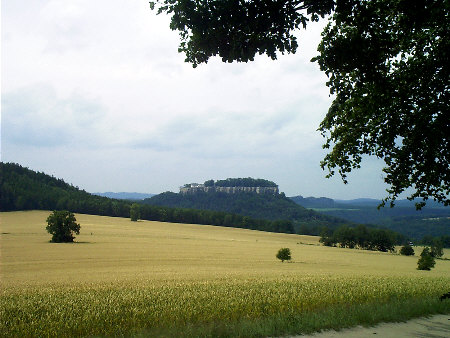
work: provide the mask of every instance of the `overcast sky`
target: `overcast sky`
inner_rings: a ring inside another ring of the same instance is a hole
[[[12,162],[53,175],[90,192],[118,191],[157,193],[178,190],[179,186],[187,183],[232,177],[252,177],[273,180],[287,195],[322,196],[344,199],[363,197],[382,198],[386,193],[381,177],[382,162],[373,159],[365,160],[362,169],[350,176],[350,184],[344,185],[339,177],[328,179],[318,164],[325,154],[321,147],[324,140],[317,130],[332,100],[325,85],[326,77],[310,60],[316,53],[322,25],[312,25],[298,33],[300,46],[297,54],[281,56],[275,62],[264,56],[257,57],[255,62],[226,64],[217,59],[193,69],[177,51],[179,41],[178,34],[169,29],[169,17],[152,13],[146,0],[32,0],[3,0],[2,5],[2,78],[1,157],[3,162]]]

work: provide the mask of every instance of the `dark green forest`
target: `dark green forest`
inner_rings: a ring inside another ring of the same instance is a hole
[[[297,232],[302,231],[302,234],[319,235],[323,226],[334,229],[341,225],[349,223],[348,221],[331,216],[323,215],[317,212],[305,208],[298,205],[288,198],[283,194],[259,194],[248,192],[243,192],[231,194],[223,192],[198,192],[194,194],[181,194],[170,192],[166,192],[142,201],[146,204],[170,207],[189,208],[195,209],[219,211],[232,213],[254,218],[260,218],[270,220],[275,220],[284,219],[292,221]]]
[[[365,250],[376,250],[386,252],[395,250],[395,245],[400,244],[410,244],[406,237],[398,232],[388,229],[380,229],[367,227],[364,225],[360,224],[355,227],[341,226],[333,231],[329,229],[324,229],[321,234],[320,242],[327,246],[338,246],[346,248],[357,248]],[[418,244],[430,246],[450,248],[450,236],[446,235],[438,236],[434,237],[426,234]]]
[[[366,250],[375,250],[385,252],[389,251],[393,252],[395,249],[395,245],[403,242],[404,238],[397,233],[393,231],[385,229],[377,229],[369,228],[363,225],[358,225],[357,227],[351,228],[347,226],[342,226],[336,229],[332,232],[326,230],[322,232],[320,242],[327,246],[338,246],[346,248],[358,248]]]
[[[34,171],[16,164],[10,163],[0,163],[0,211],[27,210],[67,210],[81,213],[114,216],[123,216],[128,217],[128,203],[103,197],[96,196],[92,195],[87,192],[65,182],[61,179],[56,178],[43,173]]]

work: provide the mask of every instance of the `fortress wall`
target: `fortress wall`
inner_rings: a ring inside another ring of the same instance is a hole
[[[273,194],[275,195],[279,193],[278,187],[212,187],[197,186],[193,187],[180,187],[180,193],[185,194],[194,194],[198,192],[222,192],[232,194],[240,192],[251,192],[259,194]]]

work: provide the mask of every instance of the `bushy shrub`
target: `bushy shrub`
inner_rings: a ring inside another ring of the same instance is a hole
[[[410,256],[414,255],[414,249],[408,244],[405,245],[401,248],[400,253],[401,255]]]
[[[418,270],[431,270],[431,268],[433,268],[435,264],[435,260],[431,253],[430,249],[429,247],[425,247],[420,255],[420,257],[417,264],[418,264]]]
[[[436,258],[438,258],[442,257],[444,253],[443,250],[443,242],[440,240],[436,238],[435,240],[434,238],[431,248],[431,255]]]
[[[130,215],[131,221],[137,221],[140,217],[140,208],[139,204],[135,203],[133,203],[130,208]]]

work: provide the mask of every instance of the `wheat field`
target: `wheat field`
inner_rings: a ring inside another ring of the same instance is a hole
[[[178,335],[182,332],[188,336],[254,336],[308,332],[323,328],[374,322],[421,315],[433,312],[450,312],[449,302],[438,302],[439,295],[450,290],[450,261],[440,259],[431,271],[416,271],[417,258],[387,253],[319,246],[318,237],[270,233],[242,229],[145,221],[132,222],[128,219],[76,214],[82,230],[73,243],[49,243],[50,235],[44,230],[49,212],[42,211],[1,213],[1,262],[0,335],[7,336]],[[274,257],[280,247],[291,248],[292,262],[281,263]],[[275,323],[269,328],[262,323]],[[392,311],[391,318],[383,315]],[[346,317],[353,318],[345,325]]]

